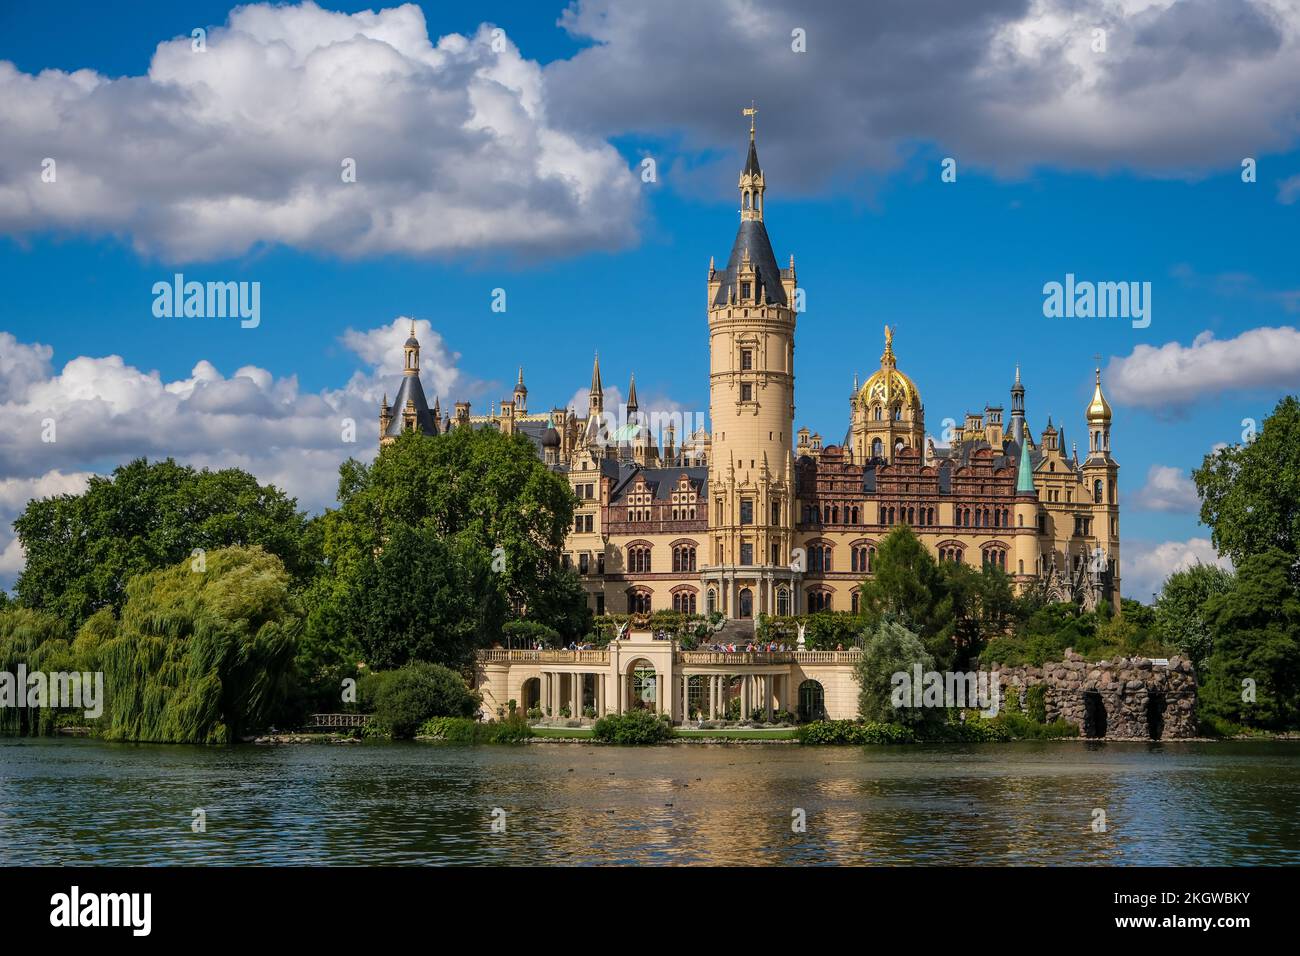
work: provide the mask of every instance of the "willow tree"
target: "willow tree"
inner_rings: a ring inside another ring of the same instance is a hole
[[[78,669],[66,626],[54,615],[19,607],[8,607],[0,611],[0,671],[10,676],[14,695],[13,706],[0,706],[0,733],[34,736],[54,733],[58,711],[54,706],[27,707],[27,686],[17,686],[17,676],[21,666],[30,674],[37,672],[70,672]]]
[[[162,742],[229,743],[262,726],[286,692],[288,672],[296,649],[300,618],[289,590],[290,579],[280,559],[258,548],[232,547],[213,551],[200,560],[191,558],[164,570],[143,574],[130,581],[116,636],[97,645],[96,651],[104,669],[111,719],[106,735],[115,739]]]

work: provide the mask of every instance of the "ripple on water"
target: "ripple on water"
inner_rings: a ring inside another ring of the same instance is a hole
[[[62,740],[0,740],[0,864],[723,864],[1275,864],[1300,862],[1300,829],[1292,812],[1300,793],[1300,742],[1141,744],[1054,742],[959,747],[833,748],[726,746],[625,749],[578,745],[459,747],[424,743],[216,748],[132,745]],[[506,833],[491,833],[493,807],[506,811]],[[206,810],[207,832],[191,832],[194,808]],[[1106,811],[1106,832],[1092,831],[1095,808]],[[806,832],[792,831],[792,813],[806,817]]]

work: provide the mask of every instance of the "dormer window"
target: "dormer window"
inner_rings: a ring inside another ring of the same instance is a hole
[[[742,282],[741,287],[741,299],[747,300],[751,298],[751,282]]]

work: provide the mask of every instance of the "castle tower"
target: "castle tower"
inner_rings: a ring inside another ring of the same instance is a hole
[[[777,582],[785,581],[787,601],[791,596],[791,549],[794,526],[792,452],[794,404],[794,350],[796,277],[792,257],[789,270],[779,269],[765,226],[765,179],[757,157],[753,117],[756,109],[742,111],[752,119],[748,154],[738,182],[741,204],[739,226],[725,270],[710,267],[707,280],[710,354],[710,409],[712,444],[710,463],[710,552],[705,563],[706,601],[731,618],[751,618],[762,612],[775,613]]]
[[[1011,406],[1010,435],[1012,439],[1021,443],[1025,437],[1025,389],[1021,381],[1019,364],[1015,371],[1015,378],[1011,391]]]
[[[514,389],[513,396],[514,412],[521,417],[527,414],[527,398],[528,390],[524,383],[523,370],[521,365],[519,368],[517,382]]]
[[[412,321],[409,337],[404,344],[403,378],[393,402],[389,407],[386,394],[380,409],[380,447],[392,443],[403,431],[418,431],[427,435],[437,435],[439,430],[438,424],[428,405],[419,377],[419,359],[420,347],[415,335],[414,321]]]
[[[924,410],[919,391],[911,379],[899,370],[892,345],[894,333],[889,326],[885,326],[885,349],[881,356],[879,370],[869,377],[851,400],[851,441],[854,461],[863,462],[879,459],[891,462],[900,448],[908,447],[921,451],[925,446]]]
[[[1102,392],[1100,367],[1095,370],[1095,391],[1085,413],[1088,429],[1088,455],[1082,466],[1086,497],[1091,503],[1090,543],[1096,560],[1090,577],[1101,590],[1098,599],[1111,599],[1118,610],[1120,597],[1119,550],[1119,510],[1117,492],[1118,465],[1111,456],[1110,443],[1112,411]]]

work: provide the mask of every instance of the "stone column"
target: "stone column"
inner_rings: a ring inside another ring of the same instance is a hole
[[[765,705],[769,712],[769,718],[777,710],[776,700],[775,686],[776,680],[776,674],[768,675],[765,679]]]
[[[598,672],[594,688],[595,698],[594,705],[597,717],[604,716],[605,696],[604,692],[605,684],[605,674]]]

